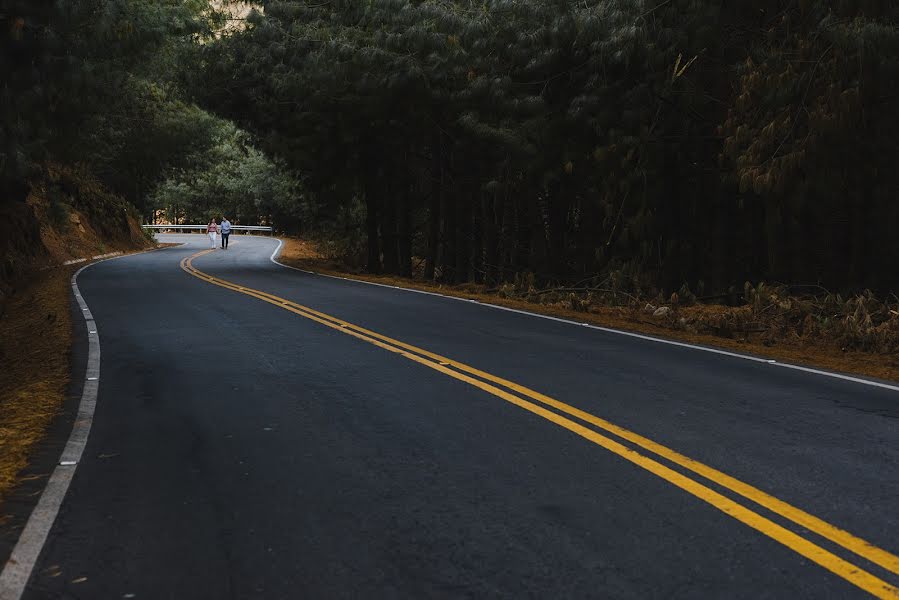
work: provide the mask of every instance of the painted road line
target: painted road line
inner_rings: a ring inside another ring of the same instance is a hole
[[[446,362],[457,368],[463,366],[475,373],[483,373],[465,365],[372,332],[265,292],[243,287],[200,271],[192,265],[192,260],[209,252],[201,252],[182,260],[181,267],[188,273],[210,283],[254,297],[397,354],[478,388],[538,415],[583,437],[660,477],[758,531],[768,536],[877,597],[886,598],[899,598],[899,589],[813,543],[694,480],[587,427],[500,388],[440,364]],[[898,559],[891,554],[843,531],[849,538],[838,538],[852,546],[861,543],[864,547],[846,547],[850,550],[875,562],[878,558],[888,570]],[[824,531],[832,534],[841,530],[778,500],[781,507],[788,507],[809,517],[819,524],[825,524]],[[565,407],[602,422],[607,422],[553,399],[543,396],[553,408]],[[657,449],[663,449],[693,465],[700,464],[658,444],[652,443]],[[645,442],[651,441],[616,426],[619,430]],[[756,489],[735,479],[729,479],[751,490]],[[721,473],[703,465],[710,474]]]
[[[362,333],[424,356],[439,363],[445,363],[461,371],[502,386],[613,434],[714,482],[808,529],[894,573],[899,575],[899,557],[876,546],[750,485],[709,466],[685,456],[672,449],[599,417],[516,383],[435,353],[430,352],[355,325],[345,324]],[[311,313],[324,317],[322,313],[306,308]],[[343,324],[340,320],[332,317],[334,321]]]
[[[0,575],[0,600],[18,600],[23,593],[34,565],[45,542],[73,476],[78,462],[83,452],[92,423],[99,382],[89,377],[84,384],[78,412],[71,434],[60,459],[27,522],[18,541]],[[95,334],[88,337],[88,347],[87,373],[99,373],[100,357],[99,337]],[[77,276],[96,262],[81,268],[72,276],[71,285],[83,313],[88,331],[95,330],[96,326],[78,289]]]
[[[477,302],[483,307],[561,323],[583,327],[601,332],[629,337],[646,341],[710,353],[753,362],[764,363],[779,367],[854,383],[899,392],[899,385],[892,384],[819,369],[786,363],[740,353],[622,330],[590,324],[484,302]],[[316,276],[430,296],[457,301],[469,302],[469,299],[433,292],[326,274],[305,270],[282,263],[276,259],[284,243],[278,238],[278,244],[270,257],[270,262],[285,268]]]
[[[350,328],[365,335],[431,359],[439,364],[444,363],[466,373],[506,388],[615,435],[718,484],[748,499],[874,563],[895,574],[899,574],[899,557],[759,489],[709,466],[685,456],[672,449],[601,418],[526,387],[475,368],[460,362],[386,336],[279,297],[256,290],[260,294],[280,305],[289,305],[335,324],[342,328]],[[204,278],[211,277],[203,273]]]
[[[50,477],[18,540],[0,574],[0,600],[19,600],[22,596],[32,572],[61,506],[84,450],[92,424],[99,386],[100,346],[94,319],[78,287],[77,278],[83,271],[104,261],[100,260],[84,266],[71,276],[72,291],[82,311],[88,333],[88,354],[84,384],[75,423],[56,467]],[[107,260],[124,257],[119,252]]]

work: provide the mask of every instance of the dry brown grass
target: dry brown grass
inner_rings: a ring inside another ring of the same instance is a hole
[[[42,274],[18,289],[7,301],[0,322],[0,408],[0,503],[16,482],[17,475],[26,465],[30,451],[43,437],[51,421],[62,407],[69,378],[69,358],[72,328],[69,307],[70,278],[73,270],[60,268]]]
[[[716,305],[671,305],[672,311],[664,317],[654,317],[644,310],[645,302],[621,306],[604,306],[594,302],[585,303],[583,297],[564,293],[516,295],[471,284],[452,286],[393,276],[380,276],[348,271],[336,260],[327,258],[311,241],[287,238],[280,258],[286,264],[321,273],[439,293],[602,326],[758,355],[781,361],[889,380],[899,381],[899,353],[866,351],[876,347],[865,340],[874,339],[877,348],[890,348],[892,343],[884,343],[884,331],[896,329],[899,322],[887,307],[888,320],[865,331],[858,330],[858,321],[868,318],[868,312],[862,308],[846,312],[863,301],[852,299],[825,308],[846,313],[836,314],[840,321],[827,329],[811,326],[805,318],[797,324],[790,322],[803,315],[796,304],[783,305],[784,300],[774,297],[757,306],[731,307]]]

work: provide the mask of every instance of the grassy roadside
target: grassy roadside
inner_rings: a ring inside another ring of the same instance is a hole
[[[339,263],[322,255],[312,242],[286,237],[280,260],[292,266],[320,273],[444,294],[597,325],[762,356],[781,361],[895,381],[899,381],[899,353],[864,351],[848,348],[840,339],[831,339],[811,326],[806,327],[805,335],[798,335],[784,327],[769,326],[758,331],[738,331],[724,325],[752,309],[745,307],[736,309],[713,305],[677,307],[663,317],[656,317],[641,303],[631,306],[590,306],[576,311],[569,300],[546,302],[546,297],[537,302],[504,296],[501,292],[487,291],[485,287],[471,284],[457,285],[442,285],[415,279],[351,272]],[[721,333],[717,335],[695,330],[694,324],[711,324],[707,328]],[[892,319],[885,327],[895,329],[899,319]]]
[[[69,309],[70,279],[75,267],[44,271],[26,284],[7,300],[0,322],[0,362],[4,366],[0,371],[0,504],[16,482],[17,475],[26,465],[31,450],[42,438],[51,422],[63,405],[70,375],[69,362],[72,343],[72,324]]]

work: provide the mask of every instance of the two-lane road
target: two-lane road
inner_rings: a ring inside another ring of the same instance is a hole
[[[257,598],[386,597],[805,598],[895,597],[899,563],[899,391],[697,349],[646,340],[451,299],[307,274],[271,262],[278,240],[241,237],[226,251],[203,253],[205,237],[172,236],[186,245],[101,263],[82,272],[77,282],[97,325],[102,350],[97,407],[87,447],[31,579],[25,598]]]

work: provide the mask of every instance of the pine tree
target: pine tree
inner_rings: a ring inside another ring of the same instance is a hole
[[[412,255],[425,257],[425,276],[451,281],[505,281],[530,273],[542,282],[579,280],[607,272],[621,285],[673,289],[702,282],[719,287],[763,277],[848,284],[893,285],[862,236],[871,227],[887,242],[879,217],[895,215],[887,199],[896,186],[887,165],[895,156],[895,118],[886,107],[895,96],[895,57],[896,9],[886,1],[825,3],[770,0],[752,5],[688,0],[654,3],[619,0],[485,1],[336,0],[326,4],[287,1],[269,2],[247,29],[206,47],[202,101],[257,133],[267,150],[304,176],[306,199],[338,236],[364,231],[368,269],[409,274]],[[339,224],[355,203],[364,203],[364,223]],[[826,241],[842,234],[850,241],[836,247]],[[866,142],[853,134],[864,129]]]

